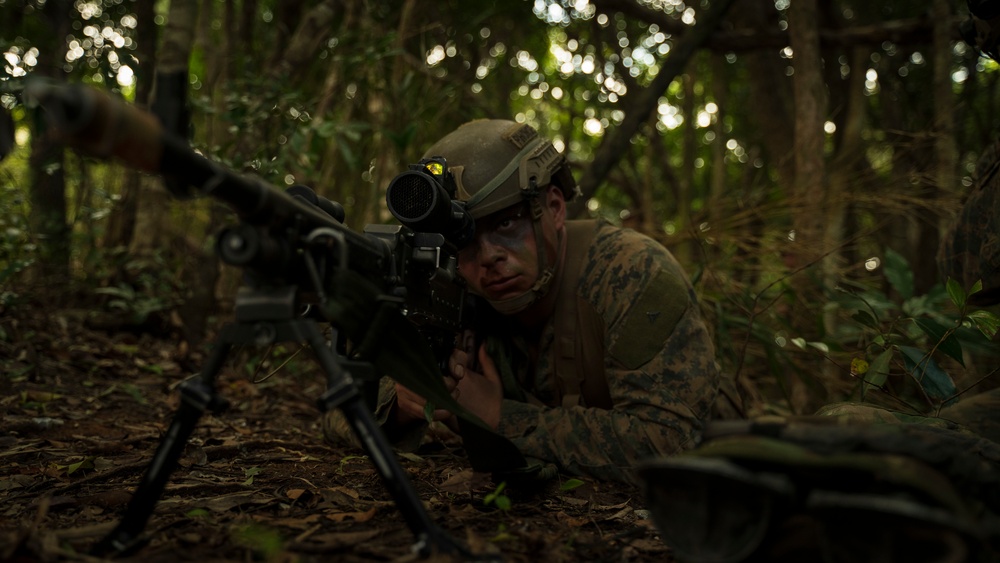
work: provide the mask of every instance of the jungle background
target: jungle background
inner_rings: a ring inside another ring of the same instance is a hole
[[[948,280],[939,269],[937,249],[975,183],[976,160],[995,139],[1000,117],[997,64],[961,41],[958,28],[969,12],[964,1],[754,0],[500,0],[492,2],[200,0],[0,0],[0,49],[3,53],[0,185],[0,404],[3,410],[0,462],[0,555],[76,559],[116,519],[177,406],[176,384],[197,371],[218,328],[230,317],[241,273],[218,262],[213,235],[235,218],[226,207],[207,198],[176,201],[159,178],[71,152],[46,134],[43,120],[19,95],[30,76],[91,85],[151,111],[201,153],[241,173],[255,175],[280,188],[300,183],[343,205],[350,228],[394,221],[383,205],[385,186],[437,139],[473,117],[511,118],[532,124],[567,155],[582,191],[571,212],[633,227],[663,242],[687,268],[715,335],[719,360],[755,398],[755,413],[804,414],[833,401],[860,400],[929,415],[946,403],[996,385],[990,357],[995,317],[968,304],[975,280]],[[203,421],[149,528],[156,532],[144,558],[309,559],[334,553],[366,559],[397,559],[408,555],[409,536],[363,455],[323,444],[314,405],[323,384],[310,362],[283,348],[247,353],[229,367],[221,388],[235,408]],[[667,552],[647,518],[639,490],[565,478],[545,495],[520,497],[469,471],[446,436],[431,451],[403,459],[425,502],[449,530],[476,547],[520,558],[662,560]]]

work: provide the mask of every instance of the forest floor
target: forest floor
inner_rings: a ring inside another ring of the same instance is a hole
[[[21,305],[0,312],[0,560],[25,561],[95,560],[86,553],[118,523],[179,406],[178,383],[200,370],[201,354],[185,351],[178,339],[88,328],[85,313]],[[256,384],[236,355],[220,375],[217,389],[231,404],[226,413],[202,416],[144,531],[148,544],[122,561],[412,561],[413,535],[363,450],[334,448],[323,441],[316,401],[326,385],[318,372],[293,374],[285,368]],[[509,561],[665,561],[671,558],[644,508],[639,489],[588,480],[572,489],[563,478],[536,492],[504,490],[506,510],[488,501],[497,488],[489,476],[472,472],[458,444],[443,440],[400,459],[432,521],[470,552]]]

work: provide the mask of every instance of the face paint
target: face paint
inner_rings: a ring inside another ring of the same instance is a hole
[[[538,276],[537,250],[535,244],[533,221],[527,205],[522,204],[490,215],[477,221],[475,239],[459,252],[459,270],[473,292],[492,300],[498,300],[513,297],[528,291],[534,284]]]

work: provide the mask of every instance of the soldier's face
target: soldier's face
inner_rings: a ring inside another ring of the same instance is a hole
[[[538,251],[534,229],[536,225],[531,216],[530,205],[524,203],[513,206],[477,220],[475,239],[461,250],[458,257],[459,272],[468,284],[471,291],[488,299],[497,301],[513,298],[525,293],[535,284],[539,275]],[[565,204],[560,191],[551,186],[542,196],[545,209],[539,225],[543,231],[543,238],[549,258],[553,256],[557,246],[557,230],[562,228],[565,215]]]

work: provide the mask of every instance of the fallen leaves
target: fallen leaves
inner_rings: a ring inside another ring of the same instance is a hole
[[[332,448],[322,441],[319,417],[311,402],[323,393],[325,382],[313,373],[282,369],[260,386],[248,382],[241,364],[234,362],[221,372],[217,391],[234,404],[226,413],[202,416],[145,529],[150,545],[124,561],[177,560],[249,561],[405,560],[412,558],[413,534],[364,451]],[[92,339],[70,320],[66,331],[35,331],[47,337],[32,340],[32,369],[13,379],[0,379],[0,558],[18,548],[32,560],[77,559],[119,522],[178,407],[176,383],[189,374],[173,363],[177,343],[140,340],[134,337],[116,349],[114,336],[100,335]],[[641,512],[631,488],[568,477],[536,492],[506,487],[499,492],[510,501],[506,511],[483,503],[498,488],[489,475],[471,471],[457,444],[438,440],[429,448],[399,458],[432,520],[473,553],[502,554],[505,561],[546,561],[557,563],[590,559],[642,561],[667,561],[666,548]],[[0,357],[16,358],[11,346],[0,340]],[[58,360],[54,348],[67,349],[71,360]]]

